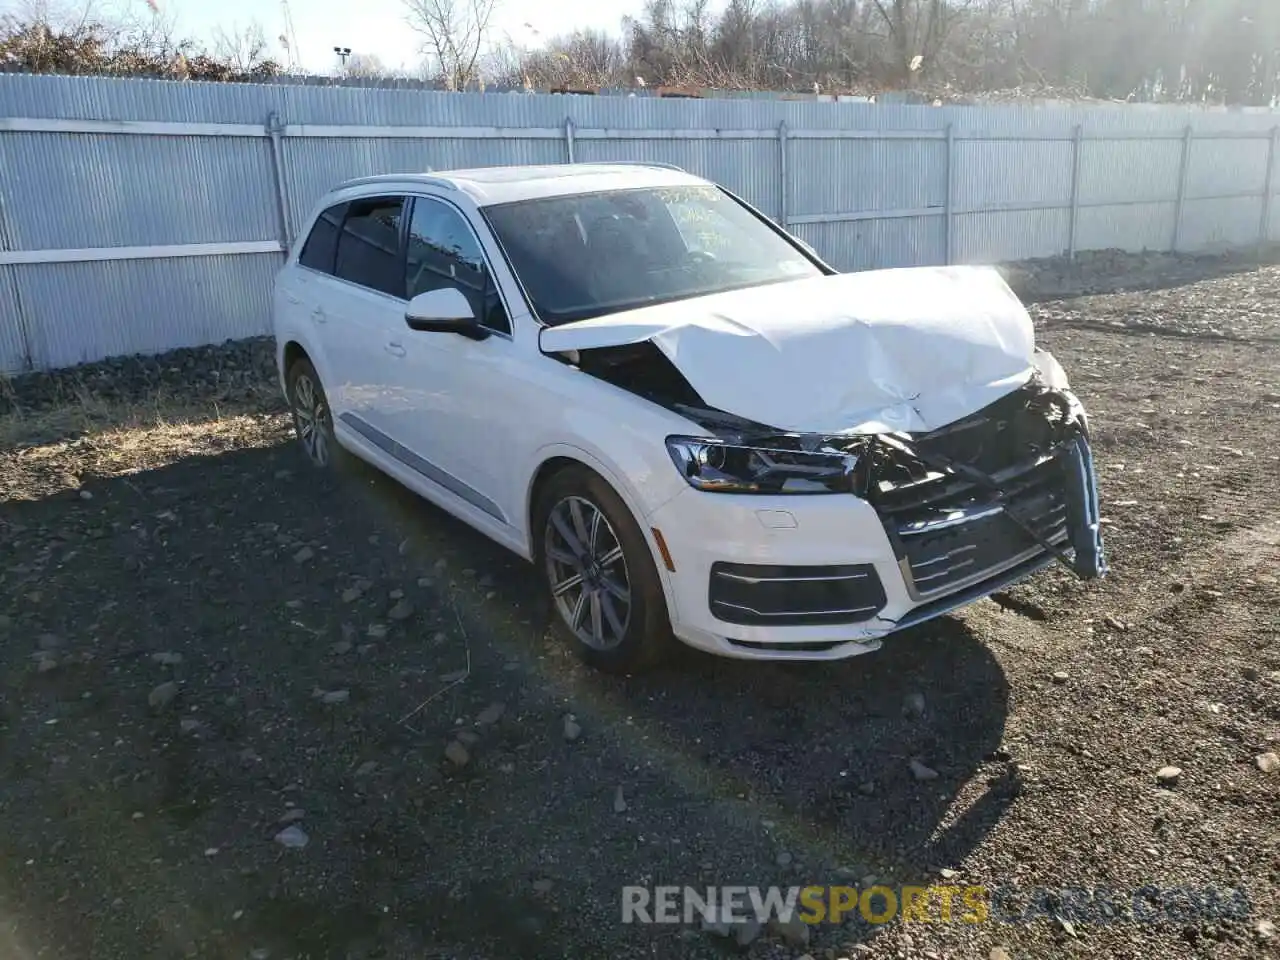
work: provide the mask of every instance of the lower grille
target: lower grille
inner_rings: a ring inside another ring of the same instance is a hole
[[[801,625],[855,623],[873,618],[887,602],[882,584],[872,565],[811,566],[780,566],[739,564],[718,562],[712,565],[709,588],[709,603],[713,615],[725,622],[748,625]]]
[[[965,495],[949,501],[932,501],[918,511],[898,510],[885,523],[906,581],[915,599],[926,599],[954,591],[1045,551],[1042,544],[1008,514],[1013,512],[1042,539],[1058,546],[1068,539],[1065,479],[1059,461],[1049,460],[1036,465],[1006,482],[1003,500],[976,494],[972,487]]]

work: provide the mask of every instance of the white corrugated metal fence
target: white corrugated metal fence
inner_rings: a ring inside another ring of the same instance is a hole
[[[1168,107],[932,107],[749,100],[700,101],[645,98],[459,94],[317,86],[208,84],[0,74],[0,372],[59,367],[125,353],[151,352],[267,333],[270,280],[298,223],[322,193],[339,180],[371,173],[510,164],[633,159],[672,163],[722,183],[803,238],[840,269],[1025,259],[1104,248],[1196,251],[1276,240],[1276,113]]]

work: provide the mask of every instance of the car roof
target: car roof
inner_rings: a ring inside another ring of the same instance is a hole
[[[479,207],[531,199],[623,189],[706,185],[707,181],[669,165],[634,163],[576,163],[570,164],[531,166],[499,166],[409,174],[394,174],[360,178],[342,184],[340,189],[370,185],[382,187],[420,185],[459,191],[467,194]]]

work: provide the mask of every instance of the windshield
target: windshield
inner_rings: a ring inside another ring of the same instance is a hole
[[[769,283],[820,276],[824,272],[783,237],[724,192],[710,185],[624,190],[522,201],[485,208],[484,213],[543,324],[554,325],[649,305]]]

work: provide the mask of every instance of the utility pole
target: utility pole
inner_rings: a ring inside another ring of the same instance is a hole
[[[347,58],[351,55],[352,51],[350,47],[335,46],[332,50],[338,55],[341,60],[342,66],[345,69]]]

